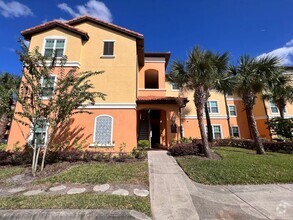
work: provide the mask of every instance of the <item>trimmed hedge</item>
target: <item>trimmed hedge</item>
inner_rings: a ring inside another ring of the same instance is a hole
[[[78,161],[87,162],[93,161],[102,162],[123,162],[129,160],[136,160],[133,158],[140,159],[145,159],[145,157],[139,158],[134,157],[130,154],[124,153],[118,153],[116,154],[104,152],[83,151],[75,150],[67,150],[65,151],[56,152],[48,151],[46,158],[46,164],[50,164],[64,161],[71,162],[80,162]],[[0,166],[11,165],[24,165],[31,164],[32,160],[32,153],[29,149],[24,151],[19,151],[15,152],[7,151],[0,151]],[[42,159],[42,153],[39,157],[39,163]]]
[[[194,143],[182,143],[173,145],[171,149],[170,150],[171,155],[173,156],[177,156],[194,155],[198,155],[202,154],[202,144],[197,142],[192,142]]]
[[[213,146],[226,146],[243,148],[248,149],[255,150],[255,145],[253,140],[241,139],[218,139],[213,141]],[[267,141],[263,141],[263,144],[265,151],[272,152],[285,153],[289,154],[293,154],[293,142],[279,142]]]

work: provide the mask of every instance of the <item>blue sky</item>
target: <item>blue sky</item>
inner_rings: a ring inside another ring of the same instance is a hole
[[[256,56],[263,54],[277,55],[281,57],[285,65],[293,65],[293,21],[292,17],[293,5],[293,0],[171,0],[105,0],[101,1],[93,0],[78,1],[74,0],[21,0],[17,1],[5,0],[0,0],[0,25],[2,32],[0,36],[0,72],[5,71],[17,74],[21,74],[21,65],[15,52],[20,47],[16,40],[21,36],[19,31],[55,19],[67,20],[80,15],[88,14],[138,32],[145,36],[145,51],[172,51],[171,60],[178,58],[184,60],[189,52],[195,45],[217,52],[230,52],[231,62],[235,62],[240,55],[245,54]]]

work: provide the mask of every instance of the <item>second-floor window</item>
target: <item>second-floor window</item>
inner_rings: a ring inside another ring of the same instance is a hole
[[[104,41],[104,45],[103,54],[105,56],[114,56],[114,41]]]
[[[52,57],[52,56],[56,55],[56,57],[62,57],[64,55],[65,39],[46,39],[44,51],[44,56],[48,57]]]
[[[279,110],[276,104],[272,101],[270,101],[270,109],[272,114],[275,114],[279,113]],[[284,113],[286,113],[286,109],[284,109]]]
[[[229,110],[229,115],[232,116],[236,116],[237,114],[236,110],[236,106],[234,105],[230,105],[228,106]]]
[[[207,105],[208,109],[208,112],[211,113],[219,113],[218,104],[218,102],[216,101],[208,101]]]
[[[52,75],[47,78],[42,78],[41,80],[42,94],[42,98],[50,98],[52,95],[53,97],[55,84],[56,78],[56,76],[52,76]]]
[[[179,89],[179,85],[176,83],[172,83],[171,86],[171,90],[174,91],[178,91]]]

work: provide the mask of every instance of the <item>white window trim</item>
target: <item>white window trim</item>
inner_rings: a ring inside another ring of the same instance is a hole
[[[174,83],[170,83],[171,85],[171,91],[180,91],[180,89],[174,89],[173,86]]]
[[[208,102],[216,102],[217,104],[217,106],[218,112],[214,112],[213,114],[213,112],[209,112],[209,114],[215,115],[216,114],[220,114],[219,104],[217,100],[208,100]],[[207,107],[210,108],[211,111],[211,106]]]
[[[104,53],[104,46],[105,44],[104,43],[107,42],[113,42],[113,55],[105,55],[103,54],[99,57],[102,58],[115,58],[115,40],[103,40],[103,45],[103,49],[102,53]]]
[[[64,44],[63,57],[66,53],[67,43],[67,38],[63,36],[47,36],[49,37],[45,37],[43,41],[43,45],[42,54],[44,57],[45,51],[46,40],[65,40]],[[56,44],[54,41],[54,46],[53,51],[55,48],[55,44]],[[59,57],[58,57],[59,59],[61,58]]]
[[[55,74],[50,74],[50,76],[54,76],[55,77],[54,86],[54,90],[55,90],[57,83],[57,75]],[[46,97],[42,96],[41,99],[44,100],[48,100],[53,96],[49,97]],[[43,84],[43,76],[40,81],[41,85]]]
[[[48,121],[46,125],[45,137],[44,141],[44,145],[40,145],[36,147],[44,147],[46,145],[48,137],[48,132],[50,123],[49,125]],[[28,139],[28,141],[31,141],[33,137],[32,125],[31,123],[30,129],[30,133]]]
[[[232,131],[233,127],[237,127],[238,129],[239,137],[237,138],[241,138],[241,135],[239,126],[235,125],[231,126],[231,134],[233,135],[233,129]],[[234,137],[235,136],[233,136],[233,137]]]
[[[116,145],[113,142],[113,130],[114,118],[112,116],[105,114],[101,114],[103,115],[99,115],[95,117],[94,124],[94,128],[93,143],[89,145],[91,146],[90,147],[100,146],[103,147],[113,147]],[[96,122],[97,118],[105,116],[112,118],[110,119],[112,119],[111,123],[112,121],[111,126],[111,143],[107,145],[108,144],[104,145],[106,144],[96,144],[95,139],[96,141]]]
[[[272,112],[272,107],[274,106],[270,105],[272,104],[270,103],[274,101],[268,101],[271,114],[274,115],[279,115],[280,113],[278,108],[276,105],[277,111],[278,112]],[[284,108],[285,111],[284,112],[285,116],[287,114],[287,110],[285,106],[285,110]]]
[[[228,104],[228,112],[230,117],[237,117],[237,110],[236,105],[231,105],[233,104],[229,105]],[[231,115],[230,112],[230,107],[229,109],[230,106],[234,106],[235,108],[235,115]]]
[[[222,125],[220,124],[213,124],[211,125],[212,127],[213,138],[215,138],[214,131],[214,126],[219,126],[220,127],[221,139],[223,138],[223,134]],[[205,125],[206,131],[207,134],[207,125]]]

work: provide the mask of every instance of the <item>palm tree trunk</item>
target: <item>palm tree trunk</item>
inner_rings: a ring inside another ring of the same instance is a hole
[[[213,141],[213,137],[212,128],[210,116],[208,110],[207,102],[205,102],[204,106],[206,118],[207,126],[208,142],[212,142]]]
[[[251,129],[254,141],[256,146],[256,150],[257,154],[265,154],[265,149],[264,151],[263,145],[259,136],[259,134],[253,112],[253,107],[250,106],[246,108],[247,113],[250,127],[251,127]]]
[[[4,139],[6,131],[7,131],[7,126],[9,122],[9,119],[5,113],[1,116],[0,121],[0,141]]]
[[[207,158],[212,158],[211,149],[210,151],[208,140],[206,134],[204,125],[203,120],[203,112],[205,97],[202,87],[198,89],[197,88],[194,94],[194,101],[197,113],[198,122],[201,136],[202,140],[203,147],[204,153]]]

